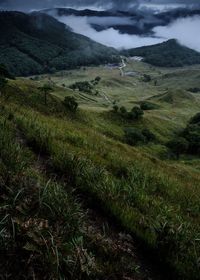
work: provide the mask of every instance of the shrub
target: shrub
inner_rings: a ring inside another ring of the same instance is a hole
[[[95,81],[99,83],[101,81],[101,77],[97,76],[95,79]]]
[[[156,135],[155,137],[154,133],[153,133],[148,129],[146,128],[142,130],[142,133],[145,138],[146,138],[146,142],[150,142],[156,140]]]
[[[135,128],[131,127],[133,128],[126,128],[125,131],[125,139],[127,144],[134,146],[138,144],[139,143],[144,143],[145,141],[145,137],[139,129]]]
[[[143,77],[143,81],[146,82],[150,82],[151,80],[151,76],[146,74],[144,74]]]
[[[76,89],[82,92],[91,93],[92,93],[93,86],[90,82],[86,81],[82,81],[84,82],[77,82],[69,86],[69,88],[74,89],[72,90],[76,90]]]
[[[198,124],[189,124],[186,128],[182,133],[182,136],[188,141],[189,145],[188,152],[192,154],[200,154],[200,125]],[[198,120],[194,120],[194,122],[196,121]]]
[[[200,126],[200,113],[197,113],[195,116],[190,119],[189,123],[192,124],[199,124]]]
[[[121,114],[125,115],[127,113],[127,109],[123,106],[119,108],[121,109],[120,110]]]
[[[147,101],[143,101],[142,103],[141,101],[140,108],[143,110],[152,110],[157,109],[160,107],[157,105]]]
[[[187,90],[193,93],[197,93],[200,92],[200,88],[196,87],[192,88],[190,88]]]
[[[78,104],[75,99],[75,98],[71,96],[67,96],[67,98],[66,96],[63,102],[63,106],[64,104],[65,108],[72,112],[76,112],[78,108]]]
[[[10,79],[14,79],[14,77],[10,74],[5,65],[1,64],[0,65],[0,77],[9,78]]]
[[[179,159],[180,155],[181,154],[186,152],[189,146],[189,145],[188,141],[184,138],[183,137],[179,137],[179,138],[171,140],[172,141],[168,142],[168,146],[175,155],[176,155],[177,159]]]
[[[124,130],[125,134],[125,139],[127,144],[134,146],[140,143],[142,143],[142,144],[150,142],[156,140],[156,136],[148,129],[147,128],[143,129],[142,130],[137,128],[131,127],[129,128],[127,128]]]
[[[120,108],[116,105],[114,105],[113,108],[114,112],[116,112],[117,113],[119,109]]]
[[[7,81],[4,77],[0,76],[0,94],[1,96],[1,92],[5,87],[7,83]]]
[[[129,111],[129,118],[133,120],[138,120],[142,118],[144,114],[143,110],[141,108],[137,107],[133,107],[131,111],[130,113]]]

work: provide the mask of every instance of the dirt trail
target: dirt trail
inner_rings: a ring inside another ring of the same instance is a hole
[[[124,77],[124,68],[128,67],[127,66],[123,57],[121,57],[121,66],[119,68],[121,76]]]

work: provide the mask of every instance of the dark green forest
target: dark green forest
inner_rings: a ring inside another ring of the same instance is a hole
[[[0,12],[0,63],[6,65],[8,70],[15,76],[25,76],[50,72],[54,72],[57,70],[70,69],[82,66],[93,65],[98,65],[104,63],[118,61],[118,52],[111,48],[106,47],[91,40],[83,36],[74,33],[63,24],[59,22],[54,18],[44,14],[33,13],[29,15],[18,12]]]
[[[123,52],[121,53],[127,56],[140,56],[144,58],[144,62],[146,62],[153,65],[163,67],[181,67],[187,65],[199,64],[200,62],[200,53],[186,47],[182,46],[174,39],[172,39],[160,44],[155,45],[151,46],[147,46],[128,50],[121,51]]]

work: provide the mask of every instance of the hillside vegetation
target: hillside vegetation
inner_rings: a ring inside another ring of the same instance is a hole
[[[200,62],[200,53],[181,45],[174,39],[167,41],[166,42],[155,45],[136,48],[134,49],[126,50],[122,52],[124,55],[135,56],[140,56],[144,58],[144,61],[148,63],[156,66],[165,67],[181,67],[187,65],[199,64]]]
[[[24,76],[48,72],[55,72],[56,70],[69,69],[79,67],[83,65],[97,65],[109,62],[118,61],[118,53],[114,49],[106,47],[91,40],[86,37],[74,33],[63,24],[59,22],[54,18],[44,14],[37,13],[25,14],[18,12],[0,12],[0,62],[6,65],[8,69],[13,75],[20,76]]]
[[[168,273],[163,273],[161,279],[168,275],[168,279],[199,280],[200,226],[200,178],[198,157],[185,155],[178,160],[171,158],[167,144],[177,131],[185,127],[193,115],[199,111],[200,98],[196,93],[186,92],[184,82],[180,90],[166,91],[165,80],[166,70],[153,69],[142,63],[134,63],[130,61],[127,66],[127,71],[136,69],[141,75],[133,77],[119,77],[119,70],[111,70],[100,67],[63,72],[50,76],[41,76],[28,79],[9,80],[2,90],[1,100],[0,166],[1,198],[0,235],[1,257],[1,271],[17,279],[83,279],[159,279],[144,270],[131,241],[137,243],[142,242],[143,246],[149,250],[151,258],[159,259]],[[91,92],[84,92],[69,88],[73,83],[94,81],[96,77],[101,77],[94,86],[98,91],[97,96]],[[131,132],[135,138],[141,130],[145,138],[154,135],[148,144],[146,140],[133,146],[126,144],[125,132]],[[72,112],[66,105],[66,97],[74,97],[80,107]],[[52,82],[52,89],[45,101],[44,94],[39,88],[48,81]],[[110,218],[130,235],[117,235],[110,222]],[[137,109],[144,100],[151,109],[146,108],[141,115],[141,109]],[[128,118],[131,112],[140,112],[140,118]],[[141,78],[144,73],[152,76],[148,83]],[[185,79],[178,71],[172,78]],[[118,106],[119,110],[114,109],[113,105]]]

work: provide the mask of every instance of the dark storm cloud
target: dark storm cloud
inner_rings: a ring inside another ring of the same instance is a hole
[[[57,6],[74,6],[79,7],[92,6],[107,7],[109,6],[113,8],[123,9],[127,9],[136,5],[143,4],[141,3],[152,4],[185,4],[189,5],[194,4],[199,4],[199,0],[144,0],[125,0],[127,1],[121,0],[68,0],[0,0],[0,8],[8,9],[23,10],[36,9],[49,8]]]
[[[8,9],[13,9],[26,10],[30,9],[49,8],[59,6],[63,7],[64,6],[74,6],[78,7],[91,6],[106,6],[115,7],[126,8],[131,4],[137,3],[139,1],[135,0],[126,0],[128,1],[114,0],[109,1],[103,0],[42,0],[44,1],[38,0],[0,0],[0,7]]]

